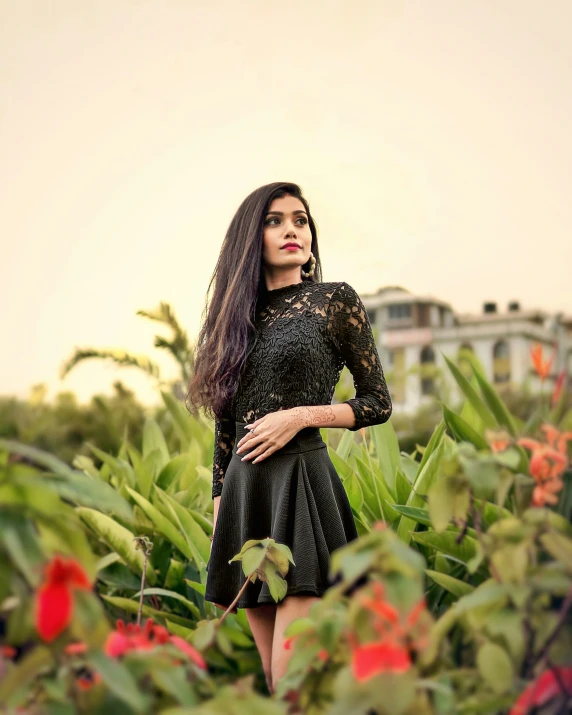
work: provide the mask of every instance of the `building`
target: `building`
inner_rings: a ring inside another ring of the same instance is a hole
[[[400,286],[387,286],[372,294],[362,296],[376,339],[381,360],[387,377],[395,407],[403,412],[413,412],[435,394],[438,381],[443,375],[453,393],[458,395],[457,389],[444,358],[461,359],[460,367],[470,375],[470,367],[462,362],[463,350],[472,350],[483,366],[487,377],[501,392],[504,387],[520,385],[528,380],[532,390],[539,388],[539,381],[533,368],[530,353],[532,345],[539,342],[544,348],[545,357],[550,357],[556,347],[555,357],[547,384],[553,385],[560,371],[565,370],[569,386],[572,375],[572,316],[522,309],[518,302],[510,302],[505,311],[498,310],[496,303],[484,303],[482,314],[456,314],[450,304],[432,296],[415,295]]]

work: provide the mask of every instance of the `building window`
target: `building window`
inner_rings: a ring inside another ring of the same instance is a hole
[[[496,384],[501,384],[510,382],[511,377],[510,354],[510,347],[507,341],[501,340],[496,342],[493,348],[493,379]]]
[[[366,308],[367,315],[369,320],[372,325],[375,325],[376,321],[376,309],[372,308],[368,309]]]
[[[435,354],[433,348],[430,346],[426,346],[421,350],[420,361],[421,395],[434,395],[436,391],[435,388]]]
[[[388,306],[388,314],[389,320],[401,320],[411,318],[412,311],[411,304],[404,303],[402,304],[394,304]]]

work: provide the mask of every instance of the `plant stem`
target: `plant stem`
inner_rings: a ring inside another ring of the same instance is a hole
[[[143,549],[144,561],[141,579],[141,589],[137,619],[137,625],[141,624],[145,585],[146,573],[147,562],[148,554],[146,549]]]
[[[250,577],[247,577],[244,584],[239,591],[237,595],[233,601],[221,617],[219,621],[216,625],[217,629],[221,625],[229,613],[231,612],[246,589],[250,581]]]
[[[558,621],[554,629],[544,644],[544,645],[532,663],[531,668],[533,668],[540,662],[545,661],[548,657],[548,652],[554,641],[555,641],[562,629],[566,620],[567,614],[572,604],[572,587],[571,587],[562,605]],[[545,663],[541,669],[544,670]]]

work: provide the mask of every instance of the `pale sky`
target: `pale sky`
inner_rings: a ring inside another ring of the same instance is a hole
[[[318,225],[324,280],[345,280],[363,295],[389,283],[441,298],[461,312],[481,312],[482,302],[520,300],[523,307],[571,312],[572,252],[572,2],[568,0],[292,0],[288,3],[247,0],[0,0],[0,233],[1,237],[0,394],[27,395],[31,384],[47,382],[51,396],[62,389],[74,390],[83,401],[96,392],[110,393],[113,380],[120,378],[147,402],[154,397],[150,382],[132,371],[86,362],[60,382],[59,367],[76,347],[117,347],[149,355],[166,364],[151,342],[157,326],[134,314],[168,300],[191,336],[196,336],[208,282],[229,222],[242,200],[260,184],[293,180],[302,186]]]

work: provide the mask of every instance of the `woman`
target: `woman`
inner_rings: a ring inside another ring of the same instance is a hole
[[[285,598],[276,605],[265,582],[250,582],[237,605],[244,608],[260,655],[270,692],[284,673],[291,651],[284,649],[284,629],[294,619],[307,615],[311,606],[331,584],[328,571],[331,552],[358,537],[348,498],[318,428],[335,427],[353,430],[389,420],[392,405],[365,308],[355,290],[345,282],[322,282],[316,228],[307,202],[296,184],[277,182],[260,187],[243,200],[227,231],[209,287],[214,283],[213,295],[198,339],[194,374],[187,396],[194,407],[201,406],[216,420],[213,468],[214,530],[204,599],[226,610],[245,582],[240,562],[229,562],[247,540],[270,538],[291,548],[294,562],[286,577],[288,588]],[[357,395],[341,404],[330,404],[344,363],[353,375]]]

